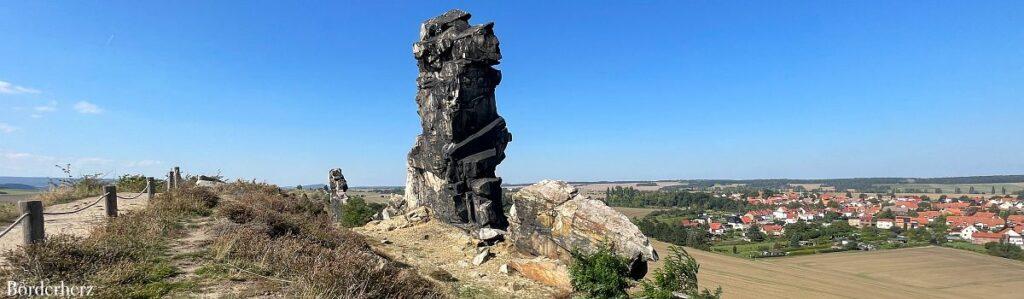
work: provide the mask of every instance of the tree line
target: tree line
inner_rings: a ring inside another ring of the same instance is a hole
[[[631,207],[683,207],[704,210],[708,209],[741,212],[749,208],[749,204],[744,201],[738,201],[727,198],[718,197],[709,193],[701,192],[679,191],[644,191],[638,190],[632,187],[625,187],[618,186],[611,188],[607,188],[605,194],[605,201],[608,206]]]

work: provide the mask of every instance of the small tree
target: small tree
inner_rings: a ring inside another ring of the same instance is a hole
[[[673,246],[669,246],[671,254],[665,258],[665,263],[664,267],[656,270],[653,274],[653,280],[645,280],[642,282],[643,292],[643,296],[647,298],[658,299],[676,298],[675,293],[681,293],[686,295],[690,298],[713,299],[721,298],[722,290],[720,286],[713,292],[705,288],[705,289],[698,291],[698,274],[700,266],[693,257],[689,255],[687,251],[681,247]]]
[[[574,249],[571,253],[573,261],[569,268],[570,280],[575,291],[585,298],[627,298],[626,289],[630,286],[627,278],[629,273],[628,260],[615,254],[608,244],[599,247],[595,253],[587,254]]]
[[[356,227],[364,225],[371,220],[374,215],[384,208],[379,204],[367,204],[361,196],[353,196],[348,200],[346,204],[341,207],[341,225],[347,227]]]
[[[761,242],[765,240],[765,236],[760,230],[758,226],[754,225],[753,225],[748,228],[746,235],[752,242]]]
[[[799,243],[801,240],[802,239],[798,236],[800,235],[794,235],[790,238],[789,247],[796,248],[800,246]]]

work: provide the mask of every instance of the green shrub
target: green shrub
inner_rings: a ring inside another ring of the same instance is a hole
[[[615,254],[607,244],[601,246],[596,252],[589,254],[575,250],[571,253],[573,261],[569,268],[571,283],[578,295],[587,298],[627,298],[626,290],[629,286],[628,273],[629,273],[628,260]]]
[[[348,227],[357,227],[365,225],[368,222],[385,207],[383,205],[374,203],[367,204],[362,196],[353,196],[346,204],[341,207],[340,221],[343,226]]]
[[[989,242],[984,245],[989,255],[997,256],[1010,259],[1015,259],[1019,260],[1024,258],[1024,253],[1021,248],[1015,245],[1005,243]]]
[[[146,189],[147,177],[142,175],[133,175],[125,174],[118,178],[115,182],[118,192],[141,192]],[[165,180],[155,179],[154,182],[154,189],[158,192],[166,189]]]
[[[705,288],[698,292],[698,274],[700,266],[693,257],[688,254],[682,247],[670,246],[669,249],[671,253],[665,260],[664,266],[653,273],[653,280],[643,280],[642,285],[643,290],[642,293],[643,297],[654,299],[660,299],[677,298],[673,293],[682,293],[687,295],[691,298],[701,298],[716,299],[721,297],[722,291],[720,287],[713,292]]]

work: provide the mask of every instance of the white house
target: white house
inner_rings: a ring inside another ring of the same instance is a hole
[[[776,219],[786,219],[787,215],[788,209],[784,207],[778,207],[772,214],[773,218]]]
[[[875,224],[877,228],[882,229],[889,229],[893,227],[894,223],[892,219],[878,219]]]
[[[1011,229],[1006,229],[1003,234],[1004,241],[1009,244],[1018,245],[1016,246],[1024,247],[1024,237],[1019,233]]]
[[[973,240],[973,236],[972,238],[973,233],[977,232],[979,230],[974,226],[968,226],[961,230],[959,235],[962,240]]]

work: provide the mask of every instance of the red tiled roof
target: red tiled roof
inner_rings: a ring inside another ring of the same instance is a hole
[[[978,231],[979,232],[975,232],[970,236],[974,239],[1001,239],[1002,235],[1001,233],[994,233]]]
[[[977,212],[971,216],[974,216],[972,217],[990,218],[997,217],[996,213],[986,212]]]
[[[768,224],[770,225],[765,225],[760,228],[764,231],[780,231],[784,228],[780,225],[774,224]]]

